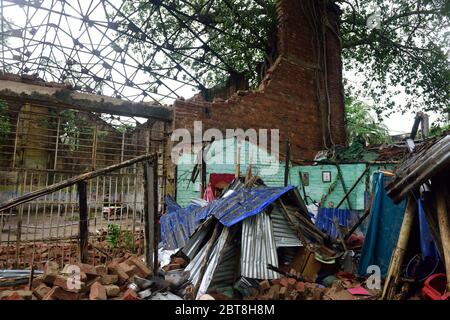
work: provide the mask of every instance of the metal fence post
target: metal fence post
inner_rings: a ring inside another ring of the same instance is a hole
[[[88,258],[88,217],[87,194],[87,184],[85,181],[77,182],[77,188],[79,199],[79,236],[80,256],[80,260],[82,263],[86,263]]]
[[[157,249],[158,243],[157,236],[158,232],[157,227],[158,198],[157,193],[157,159],[150,164],[148,162],[144,163],[144,214],[145,236],[145,241],[146,247],[145,249],[147,265],[152,266],[155,272],[158,267],[158,253]]]

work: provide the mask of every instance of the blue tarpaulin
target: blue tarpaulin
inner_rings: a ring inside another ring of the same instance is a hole
[[[429,257],[433,258],[436,262],[439,258],[439,254],[435,243],[430,232],[428,224],[426,220],[425,212],[423,208],[423,204],[421,198],[418,201],[418,214],[419,218],[420,238],[420,244],[422,256],[422,261]]]
[[[235,191],[228,196],[217,199],[205,207],[201,207],[191,204],[185,208],[180,208],[173,199],[168,198],[168,213],[162,216],[160,220],[161,235],[164,247],[173,249],[183,247],[185,242],[197,228],[201,222],[211,215],[215,216],[224,226],[229,227],[249,217],[257,214],[261,212],[268,206],[284,194],[296,187],[288,186],[286,187],[261,187],[249,189],[243,188]]]
[[[335,239],[339,237],[339,231],[337,230],[335,222],[342,227],[346,228],[350,228],[356,223],[358,219],[356,214],[351,211],[347,209],[323,208],[319,208],[317,219],[315,223],[316,227],[317,227]]]
[[[373,187],[374,195],[372,203],[370,218],[365,236],[364,243],[358,268],[358,276],[365,276],[367,273],[367,268],[372,265],[376,265],[380,267],[382,277],[386,276],[392,253],[397,242],[405,211],[406,201],[403,201],[396,206],[387,195],[385,190],[385,186],[388,182],[388,178],[381,172],[376,172],[373,176]]]
[[[229,227],[251,216],[258,214],[269,205],[290,190],[294,189],[294,186],[289,186],[285,187],[264,187],[249,189],[241,188],[226,198],[219,199],[217,205],[211,213],[225,226]]]

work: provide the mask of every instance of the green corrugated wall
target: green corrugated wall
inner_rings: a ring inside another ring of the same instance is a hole
[[[320,202],[321,198],[328,193],[329,188],[337,178],[337,169],[335,165],[318,165],[314,166],[295,166],[290,168],[289,183],[298,187],[301,195],[303,196],[303,192],[300,184],[300,172],[309,173],[309,185],[305,187],[306,194],[314,200]],[[212,147],[209,151],[208,156],[207,173],[207,181],[209,181],[209,173],[235,173],[235,164],[231,163],[227,164],[219,164],[220,160],[225,159],[234,159],[235,153],[235,141],[232,139],[227,139],[214,142]],[[283,186],[284,182],[284,163],[279,163],[278,170],[274,170],[269,175],[267,172],[270,165],[270,155],[266,152],[260,149],[257,155],[253,154],[252,159],[253,164],[252,171],[253,175],[259,175],[268,186]],[[177,202],[182,206],[186,206],[192,199],[201,197],[200,192],[195,191],[195,187],[192,183],[188,184],[194,164],[179,164],[177,167]],[[365,163],[359,164],[342,164],[340,165],[346,186],[348,191],[367,167]],[[354,210],[364,210],[364,192],[366,188],[367,177],[363,177],[349,197],[351,205]],[[333,190],[327,197],[325,203],[325,207],[336,206],[345,195],[342,183],[339,181]],[[245,141],[241,150],[240,162],[241,174],[245,174],[249,163],[250,153],[248,151],[251,145]],[[370,164],[369,177],[371,177],[373,172],[383,168],[390,170],[394,169],[395,164]],[[322,181],[322,171],[327,171],[331,172],[331,183],[326,183]],[[190,155],[183,155],[184,160],[190,158]],[[347,208],[347,201],[340,208]],[[197,184],[200,178],[198,176]]]

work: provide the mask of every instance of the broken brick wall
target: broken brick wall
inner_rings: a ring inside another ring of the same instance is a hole
[[[216,128],[223,130],[229,128],[280,129],[280,141],[290,139],[292,160],[311,160],[320,149],[346,143],[344,108],[344,99],[342,83],[342,72],[341,51],[339,37],[339,8],[329,5],[327,1],[307,0],[298,1],[288,0],[277,0],[278,28],[278,59],[268,71],[258,90],[252,91],[238,91],[225,101],[218,99],[208,102],[198,95],[190,100],[177,100],[174,104],[174,128],[184,128],[193,129],[193,121],[203,121],[203,129]]]

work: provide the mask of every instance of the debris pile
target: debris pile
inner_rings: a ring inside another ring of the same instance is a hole
[[[79,254],[79,244],[77,240],[72,241],[48,242],[42,242],[36,241],[31,245],[23,242],[17,250],[16,242],[13,244],[0,245],[0,269],[11,269],[13,268],[24,269],[30,268],[32,263],[37,269],[42,269],[47,261],[56,261],[59,265],[69,264],[77,261]],[[106,239],[107,234],[106,230],[98,230],[96,235],[91,237],[88,246],[88,264],[103,264],[115,256],[121,256],[130,250],[123,245],[119,245],[115,248],[111,248]],[[134,241],[135,253],[139,255],[143,253],[144,244],[143,233],[139,231],[135,233]]]
[[[377,298],[380,292],[376,290],[366,290],[358,281],[350,281],[344,277],[338,275],[333,281],[329,287],[312,282],[297,281],[295,278],[285,278],[260,281],[258,289],[253,289],[253,295],[245,298],[245,300],[373,300]]]
[[[346,246],[336,237],[332,237],[321,230],[312,222],[307,209],[296,188],[292,186],[284,187],[268,187],[256,176],[247,181],[235,180],[221,197],[208,204],[192,204],[183,210],[170,199],[169,213],[161,218],[162,243],[165,249],[173,249],[182,244],[181,248],[175,251],[168,263],[162,267],[166,280],[176,277],[178,289],[173,292],[185,299],[236,299],[269,300],[280,299],[295,300],[322,299],[328,289],[323,283],[323,276],[338,273],[347,255]]]
[[[83,263],[67,264],[61,269],[55,261],[47,261],[43,273],[38,275],[29,283],[30,271],[26,275],[23,270],[21,277],[14,277],[16,274],[4,270],[1,277],[0,285],[3,289],[0,293],[0,300],[129,300],[139,300],[153,297],[165,296],[160,293],[168,288],[170,284],[159,277],[154,276],[153,271],[136,255],[125,254],[122,258],[115,259],[106,265],[99,265],[95,266]]]

